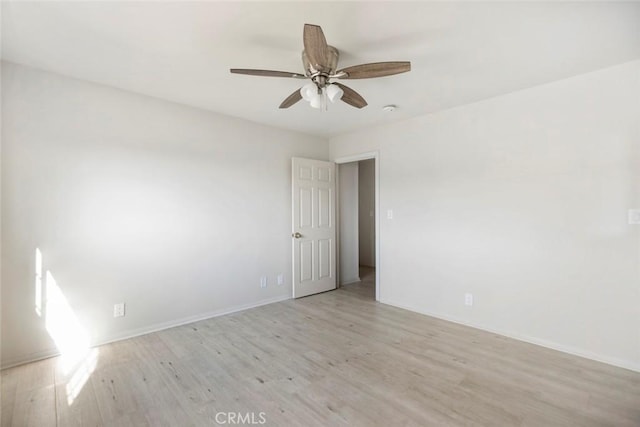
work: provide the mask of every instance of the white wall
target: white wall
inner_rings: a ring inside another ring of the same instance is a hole
[[[640,207],[640,60],[633,62],[407,121],[337,137],[331,140],[332,159],[375,150],[380,150],[380,209],[394,209],[394,220],[381,215],[381,301],[498,332],[640,371],[640,227],[627,225],[627,209]],[[475,306],[467,308],[463,303],[466,291],[474,294]]]
[[[34,311],[34,251],[39,247],[44,257],[44,269],[51,272],[78,321],[88,332],[93,342],[104,342],[184,321],[291,297],[290,179],[291,156],[328,159],[328,143],[324,140],[264,126],[15,65],[4,63],[2,71],[2,362],[7,365],[50,354],[56,349],[45,327],[45,320]],[[113,303],[126,302],[127,314],[122,318],[113,319]],[[285,286],[276,286],[275,277],[280,271],[285,277]],[[270,277],[267,289],[258,287],[261,275]]]
[[[339,277],[341,285],[347,284],[359,281],[359,256],[358,251],[359,247],[358,226],[358,172],[359,168],[357,162],[338,165],[339,185],[338,191],[339,195],[339,265],[340,271]]]
[[[371,159],[358,162],[358,188],[359,210],[358,226],[359,228],[359,264],[366,266],[375,267],[375,174],[375,159]]]
[[[2,140],[2,102],[3,96],[2,85],[0,84],[0,369],[2,366],[2,318],[2,262],[2,222],[1,218],[2,208],[2,196],[1,198],[2,190]],[[0,65],[0,83],[2,78],[2,68]],[[0,390],[2,386],[2,377],[0,374]],[[1,408],[2,405],[0,403],[0,420],[2,419]],[[1,18],[1,8],[0,6],[0,20]]]

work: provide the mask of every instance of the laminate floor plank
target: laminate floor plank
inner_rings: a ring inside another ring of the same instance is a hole
[[[1,391],[2,403],[1,401],[2,412],[0,420],[2,426],[8,426],[12,425],[13,419],[13,411],[15,406],[18,377],[23,368],[19,367],[3,370],[1,374]]]
[[[243,417],[244,423],[265,420],[267,426],[502,426],[640,426],[640,373],[634,372],[375,302],[372,269],[363,269],[362,281],[333,291],[296,300],[289,300],[141,336],[95,348],[93,356],[69,369],[62,369],[58,357],[2,371],[2,426],[211,426]]]
[[[54,381],[56,364],[54,359],[48,359],[35,362],[29,365],[29,370],[18,367],[8,370],[7,375],[2,377],[7,379],[10,391],[9,402],[13,396],[13,403],[7,406],[7,415],[4,414],[4,392],[3,396],[3,408],[2,425],[13,426],[27,426],[44,427],[56,425],[56,397]]]
[[[14,426],[35,427],[47,427],[56,425],[55,392],[53,384],[52,385],[35,388],[19,392],[17,394],[12,416],[12,421],[10,425]]]
[[[96,397],[89,380],[80,389],[74,392],[70,388],[70,384],[65,382],[56,382],[55,388],[56,398],[56,424],[62,426],[70,425],[77,426],[101,426],[102,422]]]

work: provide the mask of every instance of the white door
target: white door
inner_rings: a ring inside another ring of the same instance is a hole
[[[293,267],[293,297],[297,298],[335,289],[336,285],[336,242],[335,205],[335,164],[330,162],[299,158],[292,158],[292,215]]]

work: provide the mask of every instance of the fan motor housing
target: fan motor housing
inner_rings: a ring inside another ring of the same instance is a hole
[[[306,54],[306,53],[303,49],[302,54],[302,59],[304,68],[306,73],[308,77],[313,77],[319,74],[328,77],[336,72],[339,55],[339,51],[335,47],[327,45],[328,51],[327,57],[323,69],[319,70],[315,69],[310,63]]]

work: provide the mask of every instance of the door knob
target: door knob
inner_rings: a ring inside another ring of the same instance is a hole
[[[296,232],[292,234],[292,238],[293,237],[297,239],[301,238],[303,236],[298,232]]]

